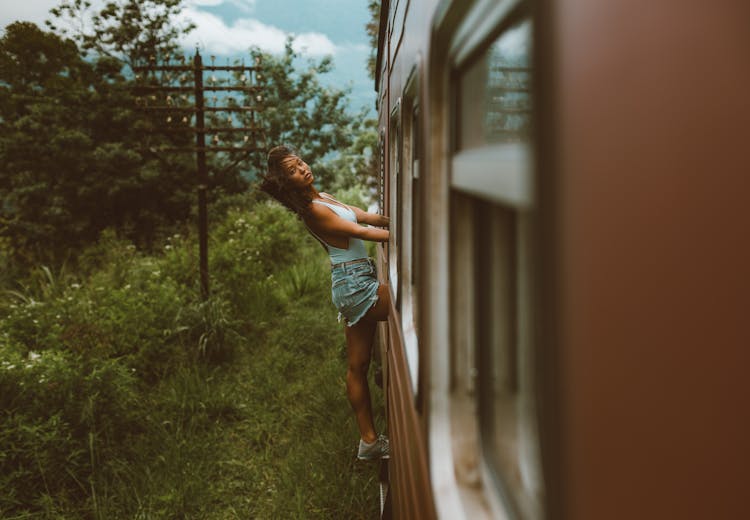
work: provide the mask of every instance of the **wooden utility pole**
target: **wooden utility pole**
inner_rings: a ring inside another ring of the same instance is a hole
[[[256,111],[262,110],[261,88],[258,84],[260,63],[256,62],[254,66],[237,65],[227,66],[204,65],[200,54],[197,49],[191,65],[170,63],[157,65],[153,58],[149,65],[133,67],[136,77],[136,92],[152,94],[150,100],[158,102],[150,105],[149,98],[136,98],[143,110],[167,113],[167,124],[157,127],[156,132],[193,132],[195,136],[195,146],[169,147],[152,150],[157,153],[194,151],[196,156],[196,167],[198,187],[199,264],[201,297],[205,301],[209,296],[207,197],[210,182],[205,153],[211,152],[244,153],[241,157],[230,164],[230,168],[249,158],[250,154],[261,149],[262,143],[258,142],[263,133],[261,128],[254,124]],[[237,91],[247,93],[258,93],[252,100],[252,106],[235,106],[230,103],[220,106],[207,107],[204,95],[205,91]],[[207,146],[205,139],[207,133],[215,133],[214,139],[218,142],[218,134],[241,132],[245,134],[244,146]],[[241,85],[216,85],[216,80],[212,75],[211,86],[204,86],[204,75],[206,71],[241,72]],[[142,84],[142,80],[146,81],[167,78],[167,83],[171,83],[171,73],[186,73],[193,72],[193,86],[184,86],[184,76],[181,76],[180,86],[165,84]],[[166,95],[164,104],[160,104],[155,93],[192,93],[193,101],[192,106],[179,106],[170,95]],[[205,112],[228,113],[230,123],[224,126],[206,127],[205,122]],[[244,124],[238,127],[232,125],[232,113],[250,114],[251,125]],[[189,122],[191,114],[195,114],[195,125],[191,127]],[[172,123],[174,115],[182,115],[178,123]],[[157,78],[157,72],[161,74],[161,78]]]
[[[208,269],[208,240],[207,217],[207,202],[208,176],[206,164],[203,83],[203,69],[202,58],[197,50],[194,59],[194,83],[195,89],[194,96],[196,111],[195,137],[196,141],[196,162],[198,178],[199,232],[199,264],[201,284],[201,295],[204,300],[208,299],[209,292]]]

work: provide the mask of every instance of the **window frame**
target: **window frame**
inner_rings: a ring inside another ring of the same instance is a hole
[[[390,112],[389,123],[388,186],[390,229],[390,241],[388,253],[388,260],[389,280],[394,299],[394,306],[400,314],[401,311],[400,271],[401,267],[400,246],[402,231],[401,181],[403,166],[403,131],[401,117],[401,110],[402,100],[399,96]]]
[[[464,413],[454,414],[454,424],[463,423],[476,442],[469,448],[478,460],[478,475],[470,473],[463,478],[468,482],[479,482],[494,511],[499,514],[509,510],[519,516],[542,503],[530,503],[521,497],[506,475],[509,467],[501,462],[496,444],[495,415],[496,411],[491,405],[495,397],[488,394],[488,384],[497,369],[487,357],[495,339],[492,332],[480,327],[490,319],[484,306],[504,308],[510,313],[506,325],[512,328],[503,341],[514,367],[504,367],[513,378],[528,377],[521,369],[520,364],[527,368],[528,358],[533,355],[533,346],[528,342],[530,322],[529,309],[531,293],[528,269],[524,269],[523,262],[529,262],[529,217],[534,207],[533,142],[491,144],[463,150],[458,149],[460,122],[458,110],[462,73],[503,34],[517,23],[533,19],[526,5],[519,1],[510,9],[510,3],[498,5],[493,12],[502,17],[484,38],[480,33],[466,33],[463,46],[453,46],[454,58],[451,63],[450,99],[453,103],[449,132],[451,136],[449,193],[451,202],[457,193],[466,197],[462,233],[471,234],[485,216],[474,206],[478,205],[507,212],[512,227],[503,233],[508,243],[493,246],[512,256],[505,262],[508,272],[498,273],[498,265],[484,266],[488,273],[503,279],[484,281],[494,287],[491,291],[474,291],[479,281],[475,279],[461,280],[451,299],[472,301],[476,312],[468,311],[455,324],[464,323],[462,331],[454,331],[452,338],[453,344],[454,380],[453,399],[459,407],[476,406],[472,426],[466,426],[467,418]],[[518,430],[530,422],[534,433],[538,425],[537,412],[527,394],[535,391],[533,379],[530,385],[507,394],[514,404],[506,421],[513,423],[513,438],[519,442],[513,450],[520,472],[527,461]],[[463,261],[465,267],[483,262],[479,253],[482,237],[474,237],[471,251]],[[509,301],[493,303],[499,296],[493,293],[498,284],[509,285]],[[531,472],[534,485],[540,486],[539,459],[531,453]],[[539,451],[539,435],[531,433],[532,451]],[[477,23],[478,10],[465,19]],[[491,27],[486,18],[482,18],[485,27]]]
[[[419,110],[418,81],[418,64],[411,71],[406,81],[401,98],[401,172],[398,190],[398,207],[403,209],[399,214],[400,221],[398,242],[400,279],[399,284],[401,325],[404,344],[405,355],[415,401],[419,404],[419,375],[420,353],[419,349],[417,315],[419,295],[418,288],[414,282],[418,268],[415,262],[419,245],[417,234],[420,215],[415,213],[414,197],[420,194],[414,192],[414,178],[419,176],[419,166],[417,153],[420,123],[415,111]]]
[[[486,49],[500,35],[516,21],[520,10],[537,25],[528,3],[523,0],[478,0],[468,4],[444,0],[436,6],[431,43],[429,76],[430,96],[424,109],[429,112],[425,140],[431,148],[424,153],[429,160],[424,188],[430,219],[425,220],[426,268],[423,275],[431,277],[425,301],[426,339],[430,343],[429,366],[431,377],[430,413],[429,417],[431,474],[435,485],[444,491],[435,496],[439,516],[460,518],[501,517],[516,516],[518,511],[486,460],[479,416],[476,379],[476,360],[472,361],[470,349],[463,351],[468,357],[458,361],[452,345],[456,324],[452,316],[461,309],[454,300],[454,270],[462,261],[468,269],[473,265],[470,258],[452,258],[451,242],[455,238],[449,230],[471,220],[470,210],[453,214],[454,194],[464,197],[481,197],[492,204],[511,206],[524,213],[534,212],[535,174],[534,150],[528,147],[499,145],[492,153],[495,158],[501,152],[510,159],[526,164],[514,172],[507,168],[497,188],[498,179],[484,177],[482,169],[488,157],[480,151],[455,152],[456,126],[456,78],[454,74]],[[475,301],[475,295],[469,292],[462,297],[467,301]],[[477,238],[458,235],[474,243]],[[530,292],[523,303],[529,305]],[[523,219],[526,225],[534,219]],[[527,240],[521,247],[531,246]]]

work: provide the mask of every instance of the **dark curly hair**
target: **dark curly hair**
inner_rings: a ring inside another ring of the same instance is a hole
[[[279,145],[269,150],[267,161],[267,171],[265,175],[261,175],[262,180],[258,188],[275,199],[302,219],[310,214],[313,197],[313,192],[308,189],[301,189],[291,184],[289,172],[283,167],[282,162],[287,157],[297,155],[291,147],[284,145]]]

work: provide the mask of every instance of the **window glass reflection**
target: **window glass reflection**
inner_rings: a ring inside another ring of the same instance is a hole
[[[530,137],[531,127],[531,35],[532,25],[530,20],[524,20],[504,32],[489,46],[485,52],[462,73],[459,83],[459,117],[460,135],[457,143],[459,150],[481,147],[490,144],[527,141]]]

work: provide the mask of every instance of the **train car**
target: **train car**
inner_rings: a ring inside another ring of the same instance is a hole
[[[392,304],[389,319],[379,330],[391,453],[384,516],[400,519],[548,518],[569,520],[742,518],[749,514],[743,491],[748,482],[750,336],[745,317],[750,288],[747,203],[750,199],[750,24],[750,3],[744,1],[692,2],[629,0],[383,0],[381,8],[376,80],[380,141],[380,207],[391,219],[391,241],[379,249],[379,276],[390,285]]]

